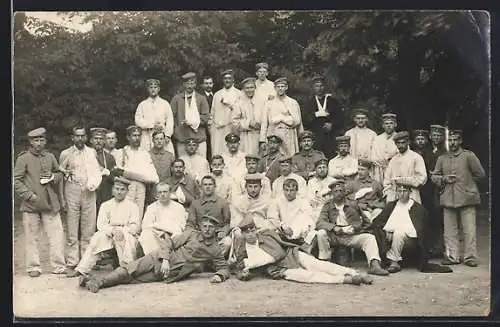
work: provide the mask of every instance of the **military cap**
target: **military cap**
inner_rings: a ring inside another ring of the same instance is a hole
[[[242,79],[241,85],[244,86],[249,83],[251,83],[255,84],[256,80],[256,78],[252,77],[248,77],[243,80]]]
[[[214,217],[210,215],[203,215],[201,218],[201,222],[206,221],[210,222],[215,225],[219,225],[219,221]]]
[[[252,228],[255,227],[255,223],[252,217],[250,216],[246,216],[238,225],[238,226],[240,229],[240,230],[244,231]]]
[[[283,84],[288,85],[288,79],[285,77],[279,77],[281,78],[277,78],[274,82],[274,84],[275,86],[279,84]]]
[[[91,136],[99,135],[103,136],[106,135],[107,131],[107,129],[100,127],[93,127],[95,128],[90,128],[90,132]]]
[[[312,79],[312,81],[313,83],[320,82],[324,83],[325,82],[325,78],[323,76],[319,75],[315,75]]]
[[[278,160],[281,163],[287,162],[291,163],[292,161],[292,156],[286,155],[281,156]]]
[[[453,130],[449,130],[449,136],[457,136],[461,137],[462,135],[462,130],[454,129]]]
[[[428,137],[429,132],[426,130],[421,129],[417,129],[413,131],[414,137],[419,136]]]
[[[246,179],[244,180],[248,182],[251,181],[255,181],[260,183],[262,179],[262,175],[258,173],[255,173],[251,174],[246,174],[244,178]]]
[[[256,67],[256,70],[258,70],[262,68],[266,69],[266,71],[269,67],[269,65],[265,62],[259,62],[261,63],[257,63],[255,67]]]
[[[131,181],[123,177],[115,177],[113,181],[116,185],[116,183],[120,183],[128,186],[129,185],[131,184]]]
[[[371,161],[364,159],[359,159],[358,162],[358,166],[361,166],[367,168],[371,168],[373,164],[372,163]]]
[[[361,107],[358,106],[353,109],[353,116],[362,115],[368,116],[368,112],[365,108]]]
[[[78,132],[84,132],[82,133],[86,134],[86,129],[84,127],[76,126],[78,127],[73,127],[72,130],[73,134],[74,134]]]
[[[342,179],[336,179],[332,181],[328,186],[331,190],[332,189],[337,185],[345,185],[345,181]]]
[[[31,131],[27,132],[29,133],[27,134],[29,138],[42,137],[44,137],[46,134],[46,129],[42,127],[31,130]]]
[[[444,133],[445,131],[445,127],[441,125],[430,125],[430,131],[431,133],[434,132]]]
[[[157,79],[147,79],[146,81],[146,85],[147,87],[152,86],[160,86],[160,81]]]
[[[314,133],[308,130],[305,130],[299,134],[298,139],[300,141],[304,139],[305,138],[309,138],[313,139],[314,137]]]
[[[393,137],[393,140],[396,141],[404,139],[409,139],[409,133],[406,131],[401,131],[396,133],[395,133]]]
[[[260,161],[261,157],[255,154],[248,154],[246,155],[245,156],[245,160],[247,161],[251,160],[255,160]]]
[[[335,138],[338,145],[339,144],[345,143],[350,144],[350,138],[351,140],[350,136],[344,135],[343,136],[339,136]]]
[[[197,140],[193,138],[189,138],[185,140],[185,143],[188,144],[198,144]]]
[[[397,119],[397,115],[393,113],[384,113],[386,114],[382,114],[382,117],[381,115],[383,121],[386,121],[388,120],[395,121],[396,123]]]
[[[188,80],[196,79],[196,74],[193,72],[189,72],[182,75],[182,79],[185,81],[190,81]]]
[[[234,133],[230,133],[225,136],[225,141],[228,143],[235,143],[240,141],[240,136]]]
[[[135,125],[130,125],[132,126],[127,127],[126,131],[128,135],[129,135],[134,132],[137,131],[142,132],[142,129],[139,127]]]
[[[268,141],[272,141],[280,143],[284,142],[283,141],[281,137],[273,134],[274,135],[268,135],[267,138]]]
[[[329,163],[328,159],[324,158],[322,158],[316,161],[315,162],[314,164],[315,168],[319,166],[320,164],[324,164],[328,165],[328,161]]]
[[[221,71],[221,76],[224,77],[225,75],[229,75],[233,76],[233,70],[231,69],[228,69],[224,70],[222,73]]]

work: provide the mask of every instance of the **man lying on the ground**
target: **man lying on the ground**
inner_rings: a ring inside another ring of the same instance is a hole
[[[80,276],[79,287],[85,287],[94,294],[100,289],[121,284],[156,282],[161,281],[168,283],[176,282],[185,279],[195,272],[200,271],[201,265],[212,262],[217,272],[210,279],[210,283],[219,283],[229,279],[228,267],[222,250],[217,242],[215,232],[218,222],[214,217],[206,216],[201,220],[200,231],[188,230],[179,235],[167,239],[163,247],[124,266],[116,269],[103,277],[91,276]]]
[[[68,277],[75,277],[88,274],[101,256],[101,255],[110,250],[115,249],[121,266],[125,265],[136,259],[138,242],[137,238],[140,224],[139,207],[133,202],[126,198],[130,181],[122,177],[118,177],[114,179],[113,192],[113,198],[103,203],[100,208],[97,220],[97,227],[98,231],[93,235],[85,252],[74,271],[65,275]]]
[[[171,186],[165,182],[161,182],[156,185],[156,198],[158,199],[147,207],[142,223],[142,230],[139,239],[144,255],[146,255],[160,248],[163,240],[182,233],[185,227],[186,223],[187,214],[184,208],[180,203],[176,202],[171,199]]]
[[[270,230],[264,230],[256,231],[255,224],[250,217],[240,223],[239,227],[245,239],[245,245],[238,254],[238,269],[237,278],[244,281],[249,280],[252,276],[251,270],[262,267],[264,273],[274,279],[282,279],[305,283],[348,284],[360,285],[361,283],[368,284],[372,284],[372,278],[353,269],[345,267],[329,262],[321,261],[302,251],[297,245],[281,240],[277,232]]]
[[[323,206],[320,216],[316,225],[319,255],[317,256],[322,260],[330,260],[332,246],[339,245],[361,249],[365,254],[369,264],[369,273],[371,274],[384,276],[390,274],[380,266],[381,260],[379,255],[379,251],[375,237],[366,231],[370,224],[363,216],[358,207],[351,204],[346,203],[346,198],[344,184],[344,180],[336,180],[329,185],[332,191],[332,199]]]
[[[430,240],[428,237],[429,227],[431,227],[429,217],[426,210],[421,204],[410,198],[411,187],[400,183],[397,183],[396,190],[398,200],[387,203],[382,212],[373,221],[372,228],[378,244],[382,258],[386,257],[390,263],[387,269],[390,273],[395,273],[401,270],[399,262],[403,259],[401,255],[404,248],[412,243],[417,243],[419,255],[419,271],[424,272],[449,273],[453,271],[448,267],[429,263],[429,252]]]

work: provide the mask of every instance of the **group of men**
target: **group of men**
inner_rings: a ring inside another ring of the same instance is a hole
[[[224,282],[233,272],[240,280],[249,280],[256,271],[275,278],[314,283],[372,284],[372,277],[351,268],[342,251],[349,247],[365,252],[369,274],[385,276],[400,271],[405,247],[414,244],[417,250],[419,270],[423,272],[452,272],[448,266],[462,262],[471,268],[478,265],[475,229],[476,207],[480,202],[476,181],[486,174],[475,154],[461,147],[462,137],[459,130],[450,130],[447,150],[444,126],[432,125],[429,131],[397,132],[397,116],[389,112],[382,115],[384,132],[378,135],[367,127],[368,111],[363,108],[353,109],[354,128],[348,129],[343,110],[330,94],[325,94],[323,78],[315,78],[310,106],[301,109],[297,101],[287,96],[288,83],[285,77],[267,81],[268,64],[259,62],[255,78],[245,78],[241,84],[243,91],[235,89],[232,70],[222,72],[223,88],[212,95],[213,79],[204,77],[202,94],[196,91],[196,73],[183,74],[184,89],[169,102],[159,96],[159,80],[147,79],[148,98],[138,105],[134,125],[127,128],[127,145],[118,150],[116,133],[100,127],[91,128],[88,147],[86,128],[73,127],[71,138],[73,145],[61,152],[59,160],[46,149],[46,129],[38,128],[29,132],[30,148],[18,156],[14,170],[14,188],[20,199],[26,243],[25,250],[28,276],[39,277],[41,272],[38,250],[38,235],[41,222],[49,238],[52,273],[79,278],[79,285],[95,293],[101,288],[123,283],[161,281],[174,282],[204,270],[215,271],[211,283]],[[91,273],[107,257],[116,269],[102,278]],[[464,256],[459,255],[458,220],[462,226],[464,237]],[[65,212],[67,223],[67,249],[65,253],[61,211]],[[428,263],[432,254],[443,256],[442,265]]]

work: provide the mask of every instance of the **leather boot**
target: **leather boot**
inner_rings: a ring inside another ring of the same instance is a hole
[[[86,287],[87,282],[92,278],[88,275],[86,274],[79,276],[79,287]]]
[[[94,293],[98,293],[99,289],[113,286],[121,284],[129,280],[129,275],[127,269],[120,267],[103,277],[92,277],[86,284],[87,289]]]
[[[370,274],[382,276],[386,276],[389,275],[389,272],[381,267],[380,265],[380,261],[376,259],[372,259],[370,263],[370,267],[368,273]]]

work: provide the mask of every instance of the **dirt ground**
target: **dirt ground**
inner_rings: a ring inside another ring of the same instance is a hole
[[[16,215],[14,227],[14,314],[19,317],[228,317],[327,316],[483,316],[488,314],[490,306],[490,228],[490,223],[486,211],[482,210],[478,218],[478,242],[480,266],[474,269],[463,265],[453,266],[454,274],[426,274],[417,272],[414,268],[409,268],[388,277],[374,277],[375,283],[369,286],[302,284],[280,280],[274,281],[259,277],[248,282],[242,282],[233,278],[221,284],[209,284],[208,273],[198,274],[185,281],[172,284],[155,283],[136,285],[123,285],[101,290],[97,295],[77,287],[77,279],[43,273],[39,278],[30,278],[24,273],[23,235],[20,217]],[[48,272],[48,244],[42,231],[41,260],[44,271]],[[361,260],[353,265],[362,270],[366,270],[366,263]]]

